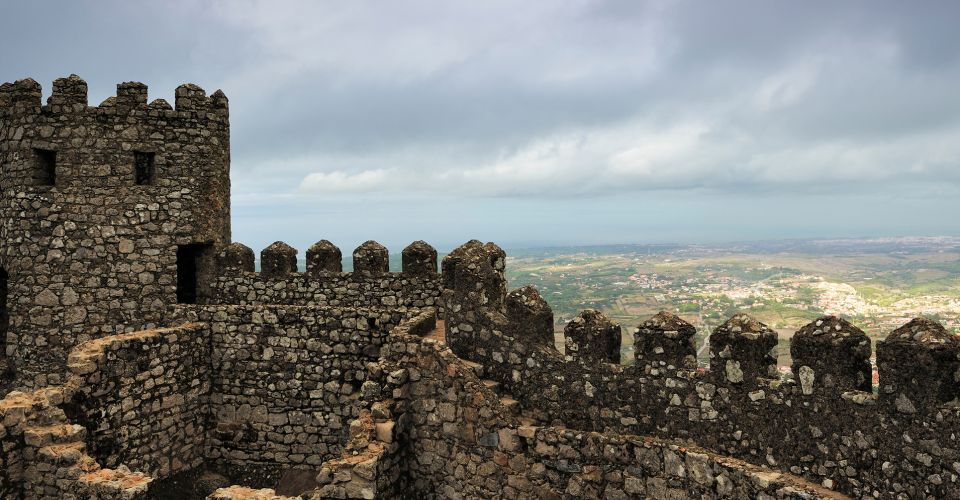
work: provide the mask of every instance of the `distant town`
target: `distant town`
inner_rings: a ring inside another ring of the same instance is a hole
[[[699,328],[699,345],[705,348],[708,332],[738,311],[747,312],[780,332],[781,343],[778,349],[781,365],[789,364],[789,339],[795,330],[821,315],[831,314],[845,317],[865,331],[875,341],[917,315],[935,319],[955,333],[960,333],[960,238],[949,237],[800,240],[717,245],[629,245],[508,250],[507,274],[511,287],[534,284],[553,307],[558,330],[584,307],[598,309],[622,324],[627,340],[638,323],[660,310],[674,311]],[[629,342],[624,340],[625,357],[632,358]],[[706,362],[706,350],[701,348],[701,361]]]

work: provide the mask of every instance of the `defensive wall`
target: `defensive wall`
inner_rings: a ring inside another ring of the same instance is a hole
[[[88,106],[86,82],[74,76],[57,80],[44,106],[39,85],[30,79],[0,86],[0,336],[5,342],[0,374],[0,497],[11,498],[301,498],[816,498],[820,497],[959,498],[960,342],[932,320],[915,319],[877,344],[880,387],[870,386],[870,344],[864,333],[841,318],[821,317],[793,336],[793,380],[775,378],[776,332],[746,315],[736,315],[710,334],[711,368],[696,370],[694,328],[670,313],[660,313],[635,329],[635,364],[621,364],[622,329],[597,311],[586,310],[565,327],[563,353],[553,344],[553,313],[533,286],[506,292],[504,251],[473,240],[448,255],[437,273],[437,251],[420,240],[403,249],[401,272],[390,272],[387,248],[371,240],[352,251],[353,272],[343,273],[341,250],[324,239],[306,250],[306,269],[297,270],[297,250],[279,241],[262,250],[257,273],[252,249],[229,241],[229,115],[226,97],[189,84],[177,88],[175,106],[147,98],[146,85],[129,82],[99,106]]]
[[[246,305],[271,304],[345,307],[379,306],[402,309],[414,309],[428,307],[440,309],[441,284],[437,266],[437,251],[424,241],[415,241],[401,251],[402,267],[401,272],[391,272],[389,268],[389,256],[387,248],[375,241],[367,241],[356,248],[352,253],[353,272],[343,272],[341,250],[328,240],[320,240],[306,251],[306,269],[302,272],[297,268],[298,250],[279,240],[260,252],[261,271],[254,272],[254,253],[250,248],[238,243],[230,244],[220,255],[220,268],[228,271],[219,273],[211,285],[210,303]]]
[[[29,393],[12,392],[0,404],[42,409],[57,418],[37,419],[28,412],[9,414],[4,421],[4,460],[10,464],[2,478],[5,495],[26,498],[168,498],[175,479],[188,477],[190,488],[175,490],[182,498],[283,498],[275,490],[259,489],[297,473],[309,479],[293,492],[307,498],[408,498],[564,497],[609,498],[716,496],[737,497],[814,498],[831,494],[800,478],[668,439],[599,433],[567,426],[549,426],[520,416],[491,382],[488,368],[456,356],[441,340],[423,337],[436,329],[436,310],[278,305],[183,304],[172,306],[165,317],[176,327],[115,335],[89,341],[72,350],[65,384]],[[218,259],[220,277],[238,273],[225,248]],[[203,471],[215,471],[214,479],[196,476]]]
[[[532,287],[505,293],[503,252],[494,245],[471,242],[445,257],[443,267],[446,341],[459,357],[483,365],[487,377],[503,385],[519,402],[524,414],[543,423],[556,423],[580,430],[640,435],[685,440],[724,455],[809,478],[813,482],[855,496],[941,498],[960,496],[960,455],[957,450],[960,413],[958,406],[960,341],[935,322],[919,318],[894,331],[877,346],[880,387],[873,393],[870,382],[870,343],[864,333],[841,318],[823,317],[800,330],[792,341],[794,380],[777,379],[771,350],[776,344],[776,332],[746,315],[738,314],[710,334],[711,367],[704,374],[695,370],[694,328],[673,314],[661,313],[641,325],[635,332],[636,363],[629,366],[619,364],[620,328],[595,311],[587,311],[566,326],[567,352],[562,355],[546,337],[544,316],[550,316],[549,307]]]

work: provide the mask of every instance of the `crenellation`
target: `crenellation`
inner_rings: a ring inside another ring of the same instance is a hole
[[[515,326],[516,330],[509,332],[511,336],[520,341],[526,341],[556,350],[556,343],[554,333],[554,316],[549,304],[544,300],[535,287],[528,285],[512,291],[508,293],[505,300],[506,314],[510,324]]]
[[[41,107],[42,89],[40,84],[31,78],[24,79],[15,81],[7,90],[11,106],[14,112],[27,113],[39,113]]]
[[[739,384],[745,387],[756,386],[759,378],[777,378],[776,359],[772,353],[777,343],[777,332],[746,314],[738,313],[713,330],[709,338],[710,349],[711,371],[715,382],[721,385]]]
[[[278,241],[272,244],[261,251],[261,274],[266,280],[281,279],[287,276],[298,272],[297,265],[297,257],[298,251],[284,242]]]
[[[564,328],[565,347],[566,359],[588,363],[620,363],[620,351],[622,334],[620,325],[614,323],[601,312],[593,309],[588,309],[583,311],[566,324]]]
[[[148,100],[148,86],[139,82],[125,82],[117,85],[115,109],[118,114],[126,114],[146,107]]]
[[[436,249],[423,240],[416,240],[403,249],[401,256],[402,262],[402,272],[409,275],[429,276],[438,273],[438,255]]]
[[[73,75],[57,80],[47,106],[40,108],[40,86],[30,79],[0,86],[0,294],[7,343],[0,403],[0,496],[7,498],[582,498],[954,498],[960,496],[960,340],[934,321],[918,318],[891,333],[877,348],[879,393],[872,393],[869,339],[842,317],[820,317],[791,338],[794,377],[778,377],[772,352],[777,332],[744,314],[736,314],[710,334],[711,368],[696,369],[696,328],[670,312],[659,312],[634,330],[635,363],[620,359],[622,329],[599,311],[585,310],[563,328],[564,353],[556,347],[552,309],[534,286],[506,292],[506,253],[498,245],[472,240],[446,255],[437,273],[437,250],[419,239],[401,251],[402,271],[390,273],[388,249],[372,240],[353,250],[354,272],[343,273],[341,249],[324,239],[307,249],[305,273],[297,269],[297,250],[279,241],[261,251],[261,272],[255,272],[255,251],[231,240],[229,213],[229,133],[227,97],[189,84],[176,88],[176,109],[159,99],[147,104],[147,86],[128,81],[100,107],[87,107],[87,84]]]
[[[916,318],[891,333],[877,344],[877,362],[880,378],[878,402],[884,409],[906,415],[938,413],[945,404],[960,401],[960,338],[950,333],[939,323],[923,318]]]
[[[85,111],[88,103],[88,89],[87,84],[82,78],[72,73],[69,77],[59,78],[53,82],[52,94],[48,99],[47,103],[53,113],[77,113]]]
[[[167,114],[165,112],[172,112],[173,108],[166,99],[158,98],[150,102],[148,106],[153,116],[164,116]]]
[[[207,98],[205,90],[198,86],[193,84],[185,84],[177,87],[175,91],[175,108],[178,113],[191,112],[201,114],[205,113],[210,107],[210,100]],[[223,102],[222,98],[217,100]]]
[[[12,104],[12,96],[13,84],[9,82],[5,82],[0,85],[0,113],[5,114],[7,110]]]
[[[234,242],[225,246],[217,256],[217,266],[221,276],[238,276],[246,272],[254,272],[255,268],[255,255],[253,250],[249,247],[240,243]]]
[[[15,385],[26,389],[63,381],[59,373],[71,348],[86,339],[159,325],[167,303],[197,299],[186,287],[204,288],[177,269],[193,267],[202,282],[210,269],[207,260],[229,241],[229,126],[223,118],[154,110],[146,106],[146,86],[135,82],[117,85],[117,95],[100,107],[86,106],[87,84],[76,74],[56,81],[44,112],[39,110],[40,85],[29,79],[8,86],[11,104],[29,103],[28,109],[6,114],[0,122],[0,192],[0,260],[10,277],[10,332],[6,344]],[[180,256],[187,256],[196,262],[180,261]]]
[[[662,374],[675,372],[679,370],[693,370],[697,368],[696,352],[697,348],[695,338],[696,328],[673,313],[661,311],[638,326],[634,333],[634,345],[635,365],[643,369],[644,373],[656,376]]]
[[[354,273],[358,275],[373,276],[389,272],[389,256],[387,248],[375,241],[369,240],[357,247],[352,253]]]
[[[342,273],[342,253],[340,249],[330,241],[324,239],[313,244],[306,252],[306,271],[309,276],[319,276],[326,273]]]
[[[226,95],[222,90],[218,89],[214,93],[210,95],[209,100],[211,109],[215,110],[219,114],[225,117],[229,117],[229,100]]]
[[[813,321],[796,332],[791,341],[791,351],[794,377],[800,384],[803,393],[808,395],[816,391],[824,391],[838,398],[844,392],[853,390],[870,392],[872,388],[872,367],[870,363],[871,349],[870,340],[864,332],[844,319],[833,316],[824,316]]]

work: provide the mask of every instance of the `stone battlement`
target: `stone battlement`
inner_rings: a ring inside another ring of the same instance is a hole
[[[711,366],[704,374],[692,369],[694,327],[665,312],[642,324],[635,333],[636,365],[625,366],[610,357],[609,343],[615,341],[619,351],[619,331],[611,332],[611,323],[594,311],[567,325],[567,344],[577,346],[565,356],[530,328],[549,307],[528,290],[523,294],[526,310],[518,314],[514,294],[505,294],[500,250],[473,241],[451,253],[444,261],[444,281],[455,286],[445,290],[447,340],[456,355],[483,365],[489,377],[508,388],[530,415],[543,422],[560,422],[578,429],[683,438],[737,458],[781,468],[854,495],[953,495],[958,455],[944,452],[960,427],[960,407],[955,395],[960,343],[933,321],[918,319],[893,332],[878,345],[879,393],[869,391],[870,344],[864,333],[840,318],[824,317],[803,328],[793,339],[795,380],[783,382],[775,375],[771,350],[776,344],[776,332],[746,315],[738,314],[710,334]]]
[[[45,105],[39,84],[29,79],[0,86],[0,397],[0,497],[132,499],[161,498],[732,498],[958,497],[960,476],[960,342],[932,320],[915,319],[877,345],[880,387],[871,387],[870,344],[863,332],[841,318],[823,317],[799,330],[792,340],[794,380],[777,378],[771,353],[777,333],[747,315],[737,314],[710,334],[711,369],[697,370],[695,327],[664,311],[634,330],[635,364],[621,364],[622,329],[598,311],[586,310],[565,326],[563,353],[555,347],[553,312],[534,286],[506,291],[506,253],[494,244],[471,241],[446,256],[438,273],[438,251],[421,240],[403,248],[401,270],[390,270],[388,249],[370,240],[351,251],[353,271],[344,273],[342,251],[325,239],[305,250],[306,269],[298,269],[298,250],[279,240],[261,251],[258,273],[253,249],[231,240],[229,113],[226,96],[188,84],[177,87],[174,107],[160,99],[149,102],[146,85],[128,81],[98,107],[88,106],[86,82],[73,75],[57,80]]]
[[[0,111],[12,114],[25,114],[32,113],[49,115],[83,113],[94,113],[100,116],[109,115],[143,115],[138,118],[148,117],[168,119],[201,117],[205,119],[227,121],[229,104],[224,92],[218,90],[208,97],[202,88],[193,84],[183,84],[175,89],[175,108],[161,98],[148,103],[148,86],[139,82],[124,82],[117,85],[116,95],[108,98],[96,107],[88,105],[88,87],[86,82],[76,74],[54,80],[51,94],[48,98],[46,105],[42,104],[42,86],[31,78],[0,84]]]

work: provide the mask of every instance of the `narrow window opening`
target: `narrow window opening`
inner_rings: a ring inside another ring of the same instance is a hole
[[[150,185],[154,184],[155,178],[155,153],[151,152],[134,152],[134,173],[136,185]]]
[[[55,185],[56,181],[57,152],[53,150],[39,149],[34,149],[35,157],[35,166],[33,178],[35,185],[47,186],[51,186]]]
[[[192,304],[201,303],[207,296],[210,280],[213,276],[212,245],[200,243],[178,246],[177,255],[177,302],[183,304]]]

